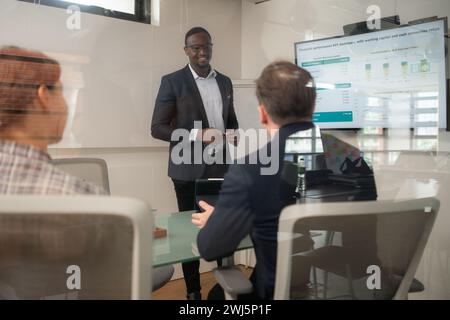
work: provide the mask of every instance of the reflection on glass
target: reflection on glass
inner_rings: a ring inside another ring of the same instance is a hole
[[[438,128],[434,127],[422,127],[414,129],[414,135],[417,136],[437,136],[438,134]]]
[[[326,83],[316,83],[316,89],[319,90],[334,90],[335,88],[336,87],[332,84]]]
[[[366,127],[368,128],[363,128],[363,135],[383,135],[383,128],[371,127]]]
[[[280,199],[287,205],[291,204],[300,199],[306,197],[307,183],[307,171],[312,170],[321,169],[322,165],[319,160],[324,161],[324,148],[319,127],[315,127],[311,129],[297,132],[289,136],[286,141],[283,167],[281,175],[282,179],[280,190]]]
[[[387,164],[390,165],[391,165],[395,164],[400,155],[400,152],[389,152],[388,155],[388,160]]]
[[[370,64],[366,64],[365,67],[366,75],[366,79],[369,81],[371,79],[372,75],[372,65]]]
[[[408,62],[406,61],[402,61],[401,64],[403,76],[405,76],[405,78],[408,74]]]
[[[437,149],[438,142],[436,138],[432,138],[428,139],[415,139],[414,142],[414,148],[415,150],[428,151],[432,151]]]
[[[378,152],[404,150],[427,151],[437,151],[439,143],[438,144],[439,130],[432,122],[422,122],[424,126],[413,129],[394,129],[372,128],[363,128],[357,137],[359,147],[366,152]],[[435,117],[435,114],[430,114],[430,117]],[[421,115],[421,117],[426,117],[426,113],[425,115]],[[431,123],[431,126],[426,126],[430,123]]]
[[[389,63],[384,63],[383,66],[383,73],[385,77],[388,77],[389,75],[390,67]]]
[[[320,130],[317,126],[312,129],[298,132],[288,137],[286,141],[285,152],[285,159],[286,159],[295,163],[299,163],[301,155],[305,163],[306,169],[309,170],[316,168],[313,160],[315,160],[315,155],[323,154],[324,150]]]
[[[377,107],[381,106],[381,103],[379,98],[373,97],[368,97],[368,103],[367,101],[368,106],[373,107]]]
[[[370,111],[372,112],[367,112],[364,117],[364,120],[369,122],[372,121],[376,122],[377,121],[382,121],[384,117],[382,112],[374,112]]]
[[[364,138],[364,139],[361,143],[361,149],[366,150],[383,150],[381,149],[382,145],[382,142],[377,138]]]
[[[439,103],[437,99],[435,98],[431,98],[433,99],[427,98],[429,99],[420,100],[416,100],[416,109],[437,108],[435,109],[437,109],[439,105]],[[436,111],[437,113],[437,110]]]
[[[420,114],[416,114],[415,117],[415,122],[437,122],[437,113],[424,113]]]
[[[431,92],[419,92],[417,93],[417,97],[422,98],[426,97],[430,97],[437,98],[439,96],[439,92],[435,91]]]

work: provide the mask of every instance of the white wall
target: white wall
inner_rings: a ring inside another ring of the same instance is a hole
[[[63,9],[44,6],[13,0],[1,0],[0,5],[0,45],[14,45],[43,51],[54,57],[63,64],[63,80],[65,87],[65,94],[69,107],[69,119],[65,137],[58,147],[124,147],[161,146],[165,144],[151,138],[149,134],[150,121],[156,95],[162,75],[177,70],[188,62],[183,50],[185,32],[190,28],[198,25],[206,27],[211,33],[214,43],[213,66],[233,78],[239,78],[241,71],[240,64],[241,58],[240,41],[241,5],[239,0],[162,0],[160,7],[160,25],[156,26],[82,13],[79,30],[70,30],[65,24],[71,15]]]

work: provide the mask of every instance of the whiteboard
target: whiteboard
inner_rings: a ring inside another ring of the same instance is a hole
[[[261,129],[263,128],[260,123],[259,118],[258,109],[257,111],[258,103],[255,92],[256,86],[254,80],[233,80],[234,100],[234,105],[237,118],[239,123],[239,127],[244,130],[251,129]]]
[[[233,151],[232,150],[233,158],[240,158],[246,155],[254,152],[263,147],[269,141],[269,137],[266,131],[260,122],[258,108],[258,103],[255,91],[256,89],[255,80],[233,80],[234,106],[239,125],[239,128],[244,130],[240,136],[238,148]],[[253,136],[252,129],[257,129],[256,133],[257,137],[256,141],[250,138]],[[233,149],[230,145],[230,149],[233,150]]]

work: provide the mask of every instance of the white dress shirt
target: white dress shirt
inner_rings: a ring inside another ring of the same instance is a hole
[[[189,63],[189,67],[195,80],[198,89],[202,99],[203,104],[207,117],[208,122],[210,128],[215,128],[225,134],[225,127],[222,115],[223,109],[223,102],[221,93],[216,80],[216,72],[212,67],[210,72],[206,78],[200,77],[191,66]],[[191,132],[191,140],[195,140],[196,135],[198,130],[194,129]]]

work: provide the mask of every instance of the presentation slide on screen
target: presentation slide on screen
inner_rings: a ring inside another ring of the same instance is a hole
[[[310,71],[315,80],[318,94],[314,120],[321,128],[361,128],[372,127],[395,128],[418,128],[434,130],[446,127],[446,77],[444,23],[443,19],[432,22],[352,36],[305,42],[296,44],[296,56],[298,65]]]

